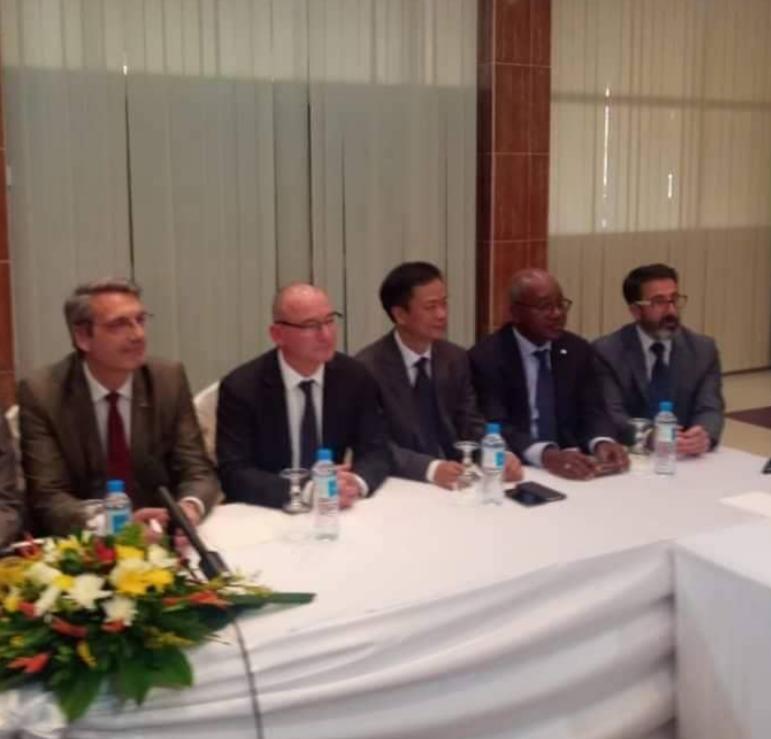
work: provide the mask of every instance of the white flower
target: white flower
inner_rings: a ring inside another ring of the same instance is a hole
[[[111,591],[102,589],[105,579],[95,574],[83,574],[75,577],[73,585],[67,591],[70,598],[83,608],[91,610],[95,608],[95,600],[107,597],[111,595]]]
[[[49,585],[58,577],[62,574],[61,571],[48,565],[43,562],[38,561],[28,569],[27,574],[30,580],[36,584],[41,585]]]
[[[147,560],[154,568],[171,568],[176,567],[177,561],[176,557],[170,556],[164,548],[156,544],[152,544],[148,547],[147,554]]]
[[[101,605],[109,621],[121,621],[127,626],[131,624],[136,613],[136,605],[132,599],[124,596],[116,595],[110,599],[102,602]]]
[[[36,602],[34,603],[36,616],[41,616],[49,611],[55,603],[61,593],[61,589],[54,585],[48,585]]]

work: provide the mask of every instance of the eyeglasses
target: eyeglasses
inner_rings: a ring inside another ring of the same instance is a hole
[[[555,302],[546,302],[534,304],[514,301],[514,304],[523,307],[545,314],[554,311],[567,313],[573,305],[573,301],[566,298],[560,300]]]
[[[687,295],[676,294],[669,297],[661,296],[655,296],[648,300],[638,300],[633,304],[643,307],[653,307],[659,309],[665,308],[671,305],[677,309],[682,309],[686,304],[688,299]]]
[[[149,312],[144,311],[132,316],[122,316],[106,321],[99,322],[92,320],[86,320],[81,323],[86,324],[90,324],[93,326],[99,326],[103,328],[108,332],[112,334],[120,334],[127,333],[135,328],[144,329],[149,321],[153,318],[153,314]]]
[[[297,323],[284,320],[276,320],[275,324],[281,325],[297,329],[298,330],[312,332],[318,332],[325,328],[330,328],[343,318],[343,313],[334,311],[323,319],[317,320],[309,320],[302,323]]]

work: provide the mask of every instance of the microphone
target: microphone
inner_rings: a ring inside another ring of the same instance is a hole
[[[218,552],[208,549],[199,536],[195,528],[190,522],[167,487],[167,474],[162,465],[155,458],[146,458],[144,466],[144,479],[148,485],[157,491],[168,510],[173,523],[184,532],[191,545],[200,558],[199,566],[205,577],[210,580],[216,577],[231,572]]]

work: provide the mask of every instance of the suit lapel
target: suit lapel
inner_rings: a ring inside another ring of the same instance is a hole
[[[148,371],[146,367],[142,367],[134,373],[132,385],[131,419],[130,442],[131,456],[135,479],[137,479],[137,471],[142,469],[148,456],[159,455],[160,451],[152,448],[154,444],[153,423],[158,414],[154,406],[154,396]]]
[[[383,374],[388,390],[388,395],[394,399],[394,404],[404,416],[405,424],[412,432],[421,449],[425,447],[426,441],[423,437],[422,430],[423,426],[417,414],[413,392],[406,366],[392,332],[384,339],[382,360],[386,370]]]
[[[556,422],[558,439],[572,425],[567,422],[568,409],[574,389],[572,358],[560,338],[552,342],[550,356],[554,389]]]
[[[265,432],[268,436],[266,446],[274,451],[271,456],[280,462],[279,469],[290,467],[292,463],[292,451],[286,402],[286,393],[278,362],[278,350],[274,349],[267,359],[267,365],[261,380],[262,389],[260,405],[265,409],[265,421],[271,427]],[[326,396],[326,375],[324,394]],[[323,428],[327,425],[324,417]],[[323,405],[325,409],[327,405],[325,401]]]
[[[669,361],[670,375],[672,385],[674,408],[676,415],[680,409],[687,407],[688,386],[689,378],[688,368],[691,364],[690,349],[684,330],[680,328],[673,337]]]
[[[643,403],[643,407],[647,407],[648,399],[648,387],[647,366],[641,343],[634,324],[630,324],[623,329],[622,338],[624,362],[630,369],[634,386],[639,394]]]
[[[520,431],[530,434],[532,422],[527,384],[521,354],[511,325],[508,324],[500,330],[499,337],[501,344],[501,365],[499,369],[502,385],[506,390],[509,405],[512,410],[511,416],[514,420],[514,424]]]
[[[452,419],[449,415],[447,409],[454,406],[457,399],[450,398],[445,401],[445,394],[451,392],[452,384],[448,362],[444,351],[445,345],[437,341],[432,348],[432,367],[433,379],[437,398],[438,410],[443,434],[447,440],[455,440],[456,432]]]

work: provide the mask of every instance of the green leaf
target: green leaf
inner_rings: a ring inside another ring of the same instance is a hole
[[[315,594],[311,593],[295,592],[272,592],[265,594],[252,595],[248,594],[231,596],[227,597],[235,605],[249,607],[258,607],[267,603],[282,604],[303,604],[308,603],[314,600]]]
[[[120,659],[115,682],[116,691],[121,698],[134,700],[138,704],[142,704],[150,687],[149,673],[144,660],[139,656]]]
[[[152,666],[150,673],[150,679],[153,685],[167,687],[188,687],[193,685],[193,673],[189,661],[181,650],[177,648],[167,648],[153,653]]]
[[[77,678],[55,686],[54,691],[57,697],[60,707],[69,721],[74,721],[82,716],[90,706],[97,695],[103,679],[104,674],[95,670],[88,669],[79,671]]]

